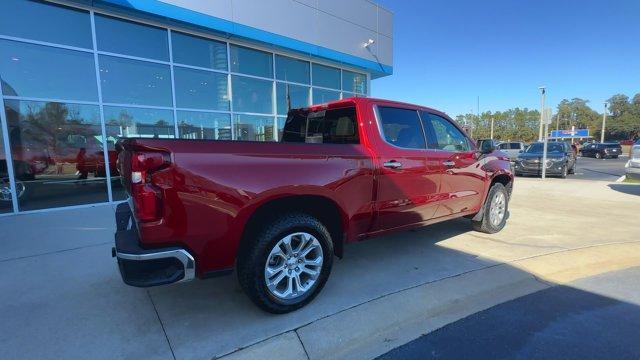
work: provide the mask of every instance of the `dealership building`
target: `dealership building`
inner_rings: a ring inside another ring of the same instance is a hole
[[[141,137],[250,141],[278,141],[289,107],[301,107],[349,97],[370,95],[371,80],[392,74],[392,13],[369,0],[95,0],[57,1],[1,0],[0,5],[0,120],[0,216],[117,202],[125,199],[115,161],[115,143],[118,138]]]

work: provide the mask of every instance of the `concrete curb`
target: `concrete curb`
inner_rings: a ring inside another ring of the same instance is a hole
[[[488,267],[430,283],[424,284],[370,301],[237,351],[222,358],[227,359],[257,359],[276,353],[286,358],[331,359],[370,359],[455,321],[504,302],[556,285],[599,274],[640,265],[640,242],[599,245],[555,252]]]

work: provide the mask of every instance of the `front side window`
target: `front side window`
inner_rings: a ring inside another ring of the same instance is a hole
[[[429,123],[432,127],[435,142],[434,147],[441,150],[461,152],[471,150],[466,136],[452,123],[448,120],[440,116],[434,114],[423,112],[423,120],[429,119]]]
[[[398,147],[414,149],[426,149],[426,143],[424,134],[417,111],[413,110],[389,107],[379,107],[378,110],[381,129],[384,137],[387,142]]]

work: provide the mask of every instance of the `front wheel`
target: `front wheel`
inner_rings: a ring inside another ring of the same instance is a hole
[[[603,158],[601,154],[599,152],[595,154],[595,158],[597,159],[601,159]]]
[[[490,189],[484,206],[482,211],[484,212],[482,219],[477,221],[472,220],[472,225],[475,231],[492,234],[501,231],[506,224],[508,209],[509,196],[505,186],[500,183],[495,183]]]
[[[294,213],[279,217],[263,226],[253,241],[238,259],[238,279],[244,291],[255,304],[265,311],[279,314],[294,311],[309,303],[322,289],[328,278],[332,268],[333,250],[331,237],[326,227],[318,220],[310,215]]]

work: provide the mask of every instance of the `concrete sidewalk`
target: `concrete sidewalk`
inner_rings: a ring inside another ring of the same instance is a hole
[[[146,290],[127,287],[122,283],[110,253],[113,228],[112,209],[107,207],[0,218],[4,249],[0,263],[0,312],[4,321],[0,331],[0,345],[8,358],[60,358],[85,357],[88,353],[93,358],[157,358],[206,359],[227,355],[231,358],[261,357],[284,346],[287,352],[278,351],[278,357],[305,358],[369,358],[466,315],[548,286],[609,269],[640,265],[640,241],[637,237],[637,220],[631,215],[640,213],[640,197],[620,184],[611,188],[608,183],[550,179],[546,180],[517,178],[507,228],[499,234],[489,235],[472,232],[467,220],[459,220],[346,246],[345,259],[335,262],[333,273],[324,290],[313,303],[297,312],[285,315],[272,315],[259,311],[242,293],[234,276],[174,285]],[[594,208],[607,210],[595,213]]]

